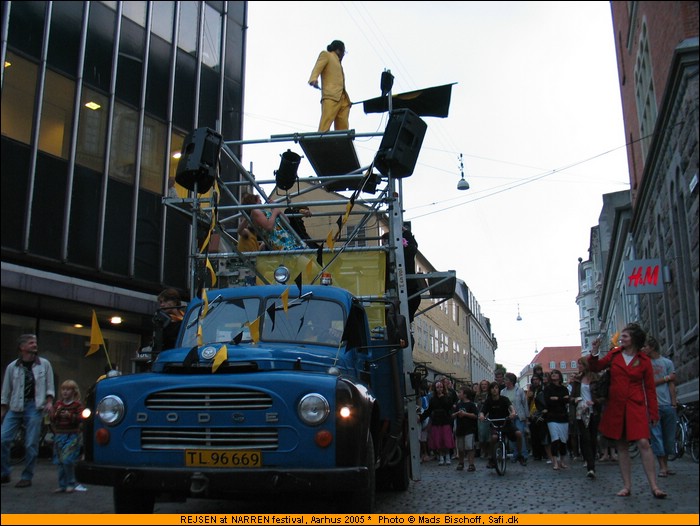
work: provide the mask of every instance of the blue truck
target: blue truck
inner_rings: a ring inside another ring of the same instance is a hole
[[[80,482],[113,486],[115,513],[152,513],[156,499],[231,498],[249,493],[302,492],[326,494],[351,507],[343,511],[372,512],[377,484],[406,489],[411,478],[402,355],[407,338],[405,321],[393,304],[385,302],[370,307],[390,321],[384,326],[370,327],[368,307],[343,288],[320,285],[264,285],[210,290],[207,300],[197,299],[189,304],[179,335],[177,348],[160,352],[150,372],[103,379],[90,392],[86,403],[95,413],[86,423],[85,459],[77,468]]]
[[[158,353],[147,372],[104,378],[91,388],[85,402],[91,413],[84,426],[84,459],[75,467],[79,482],[113,487],[115,513],[152,513],[156,501],[196,498],[229,499],[278,493],[326,495],[325,502],[338,502],[339,512],[372,513],[377,489],[407,490],[411,480],[419,480],[418,429],[415,403],[418,382],[412,359],[407,271],[404,259],[401,193],[393,176],[356,171],[352,133],[342,140],[334,133],[324,144],[308,138],[307,150],[317,171],[327,168],[298,192],[299,197],[310,189],[324,193],[311,206],[335,205],[347,219],[353,206],[376,224],[382,223],[374,243],[356,243],[357,232],[365,232],[366,219],[358,223],[345,239],[320,251],[310,250],[251,253],[226,252],[207,269],[216,267],[220,283],[193,287],[175,347]],[[163,198],[166,204],[191,208],[194,229],[203,216],[218,226],[215,205],[194,186],[193,199]],[[358,180],[347,209],[341,200],[322,201],[330,182],[338,190],[351,190]],[[223,148],[250,186],[262,191],[259,184],[224,144]],[[346,180],[329,177],[344,154],[351,157]],[[205,269],[201,248],[192,246],[192,269]],[[249,210],[231,193],[230,213],[245,215]],[[271,206],[304,205],[286,189],[285,199]],[[372,197],[365,199],[360,195],[370,180]],[[235,272],[225,270],[236,260]]]

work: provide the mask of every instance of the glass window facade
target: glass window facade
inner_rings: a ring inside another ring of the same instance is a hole
[[[247,24],[247,2],[53,2],[30,1],[3,3],[8,12],[2,95],[2,233],[3,265],[10,264],[19,272],[44,273],[58,284],[44,289],[37,283],[18,285],[21,297],[38,304],[52,297],[84,299],[68,310],[58,303],[49,309],[36,309],[27,314],[27,306],[9,302],[13,289],[3,286],[2,302],[3,328],[7,316],[27,315],[26,328],[47,327],[50,321],[59,333],[69,334],[73,323],[88,324],[94,307],[118,307],[131,325],[124,347],[130,353],[149,342],[155,297],[166,286],[176,287],[187,297],[191,285],[187,262],[192,243],[191,220],[163,205],[162,196],[169,191],[186,198],[189,192],[174,182],[178,154],[186,135],[201,124],[218,130],[228,140],[240,138],[242,122],[243,55]],[[124,293],[107,294],[96,306],[94,291],[108,286]],[[220,177],[225,181],[239,176],[223,162]],[[145,308],[132,297],[140,293],[154,297]],[[13,345],[3,345],[3,360],[16,352]],[[82,351],[84,330],[73,343]],[[85,371],[86,380],[94,381],[95,371]],[[226,47],[226,62],[222,62],[222,41]],[[66,294],[63,285],[78,288]]]

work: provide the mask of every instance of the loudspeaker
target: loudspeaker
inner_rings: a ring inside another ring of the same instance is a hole
[[[209,128],[203,127],[194,130],[185,138],[175,177],[176,182],[189,190],[194,190],[196,184],[198,194],[206,193],[213,186],[218,172],[219,156],[223,141],[219,133]]]
[[[421,148],[427,125],[421,118],[409,109],[398,109],[391,112],[379,149],[375,157],[374,164],[381,173],[386,176],[390,175],[395,178],[402,178],[412,175]]]

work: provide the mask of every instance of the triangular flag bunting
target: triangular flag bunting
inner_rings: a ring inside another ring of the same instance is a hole
[[[273,304],[271,305],[270,305],[266,311],[270,319],[272,324],[271,328],[274,332],[275,322],[275,318],[276,314],[275,305]]]
[[[301,297],[302,291],[302,277],[301,273],[299,274],[298,274],[294,281],[298,288],[299,294]]]
[[[289,288],[288,286],[283,293],[281,294],[282,304],[284,310],[286,314],[288,310],[289,289]]]
[[[219,366],[223,363],[228,359],[227,352],[227,346],[223,345],[217,352],[213,360],[212,367],[212,373],[215,373]]]
[[[183,361],[183,366],[188,368],[192,366],[196,362],[198,362],[198,347],[194,345],[190,350],[186,356]]]
[[[97,319],[95,311],[93,309],[92,314],[92,323],[91,328],[90,347],[88,351],[85,356],[89,356],[93,354],[99,350],[100,346],[105,346],[105,343]]]
[[[216,274],[211,263],[211,262],[207,256],[206,261],[206,266],[210,273],[212,287],[216,285],[217,279]]]
[[[208,298],[206,290],[207,289],[203,287],[201,297],[202,295],[202,307],[200,312],[200,316],[201,318],[205,318],[207,316],[208,312],[209,305]]]
[[[251,340],[252,339],[254,343],[258,343],[260,339],[259,329],[260,325],[260,318],[258,318],[252,322],[248,324],[251,336]]]

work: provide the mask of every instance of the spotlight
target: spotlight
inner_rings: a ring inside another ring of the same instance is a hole
[[[281,155],[281,162],[278,170],[274,172],[277,187],[285,191],[292,188],[297,178],[297,172],[301,157],[289,149]]]

